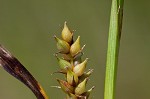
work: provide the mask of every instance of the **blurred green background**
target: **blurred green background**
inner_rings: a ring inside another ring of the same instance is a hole
[[[81,37],[81,45],[86,44],[84,58],[90,58],[87,68],[94,68],[94,73],[90,78],[87,89],[94,85],[96,87],[91,95],[95,99],[103,99],[104,80],[107,45],[108,31],[111,0],[0,0],[0,43],[4,45],[15,56],[16,56],[41,84],[44,88],[48,95],[51,96],[51,99],[65,99],[65,95],[61,90],[50,87],[58,84],[54,78],[64,78],[58,74],[54,75],[49,75],[54,71],[58,70],[59,66],[53,54],[57,51],[55,42],[53,38],[54,33],[55,35],[60,36],[61,31],[64,21],[67,21],[70,28],[77,31],[73,34],[75,34],[75,39],[79,34]],[[125,0],[124,11],[123,29],[120,50],[116,91],[116,99],[150,99],[150,60],[150,5],[149,7],[150,1],[146,0]],[[30,90],[20,82],[11,76],[2,69],[0,69],[0,99],[37,99]]]

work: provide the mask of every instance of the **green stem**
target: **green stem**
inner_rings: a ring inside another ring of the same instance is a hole
[[[123,10],[123,2],[125,1],[121,0],[112,0],[112,5],[111,10],[110,21],[109,32],[108,45],[107,56],[106,67],[105,84],[104,95],[104,99],[114,99],[115,86],[117,70],[118,58],[119,49],[121,33],[122,26]]]

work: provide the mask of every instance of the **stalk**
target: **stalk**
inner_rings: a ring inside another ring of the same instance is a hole
[[[115,97],[115,87],[117,72],[118,58],[119,52],[119,48],[121,36],[122,25],[123,13],[123,4],[124,0],[112,0],[112,5],[111,9],[110,22],[109,31],[108,44],[107,55],[106,68],[105,81],[104,98],[105,99],[114,99]]]

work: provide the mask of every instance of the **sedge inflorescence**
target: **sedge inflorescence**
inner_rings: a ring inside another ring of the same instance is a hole
[[[86,85],[89,78],[89,77],[93,71],[93,69],[89,69],[89,70],[85,72],[86,67],[88,59],[89,58],[87,58],[82,61],[83,50],[85,46],[81,47],[80,42],[80,37],[79,35],[75,41],[73,39],[73,33],[68,27],[66,22],[65,21],[64,26],[61,34],[61,38],[59,38],[55,36],[54,37],[57,43],[58,54],[57,52],[55,55],[58,61],[60,68],[61,69],[57,72],[64,74],[65,76],[65,80],[63,80],[57,79],[58,83],[59,83],[60,87],[67,95],[67,99],[88,99],[89,95],[94,88],[94,85],[91,89],[87,90],[86,89]]]

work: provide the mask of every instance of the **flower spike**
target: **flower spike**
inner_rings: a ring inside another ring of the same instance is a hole
[[[57,59],[60,66],[60,71],[56,72],[65,75],[65,80],[63,80],[57,79],[61,88],[67,95],[66,99],[88,99],[91,92],[94,88],[89,89],[91,90],[86,90],[86,84],[88,80],[88,77],[92,74],[93,70],[94,69],[89,69],[86,73],[85,71],[88,59],[87,57],[84,61],[82,61],[82,57],[84,53],[83,54],[83,50],[85,46],[84,44],[83,47],[81,47],[80,42],[80,37],[79,35],[75,41],[73,39],[73,34],[70,30],[65,21],[64,26],[64,27],[61,33],[61,35],[62,39],[60,39],[55,36],[55,38],[57,42],[57,47],[59,51],[60,52],[56,54],[61,54],[58,56],[62,56],[62,58],[57,57],[57,55],[55,55]]]

